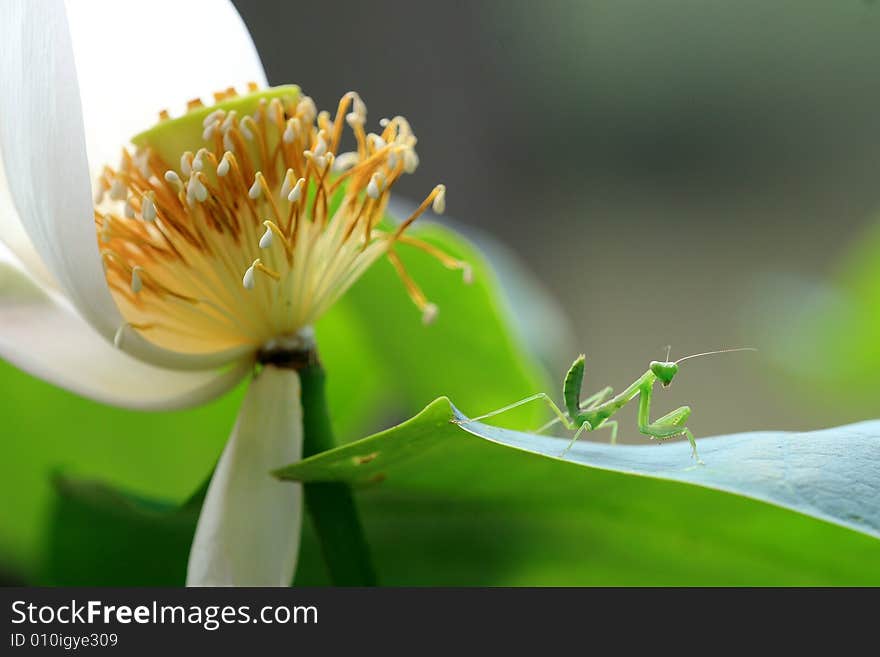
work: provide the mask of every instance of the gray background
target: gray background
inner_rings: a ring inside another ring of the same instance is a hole
[[[733,355],[689,362],[657,410],[687,402],[695,408],[690,427],[699,435],[762,428],[808,429],[864,418],[867,409],[827,403],[792,391],[786,378],[773,371],[757,325],[764,321],[785,322],[785,317],[755,317],[752,308],[766,281],[784,273],[822,279],[870,221],[880,196],[875,180],[880,167],[880,38],[880,6],[856,0],[737,1],[471,2],[235,0],[261,53],[271,83],[296,82],[323,107],[332,107],[345,90],[359,90],[367,102],[372,120],[398,113],[409,117],[419,138],[420,170],[398,189],[415,200],[440,181],[448,185],[448,213],[467,224],[487,230],[513,250],[562,306],[574,329],[571,349],[588,353],[588,387],[624,386],[671,342],[674,355],[748,343],[763,349],[760,354]]]

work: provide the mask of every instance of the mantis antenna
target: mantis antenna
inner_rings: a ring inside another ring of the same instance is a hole
[[[676,364],[680,363],[684,361],[698,357],[717,354],[726,353],[748,351],[759,351],[755,348],[749,347],[737,348],[718,350],[699,353],[687,356],[675,361]]]
[[[671,345],[667,345],[667,351],[666,362],[669,362],[669,359],[671,351]]]

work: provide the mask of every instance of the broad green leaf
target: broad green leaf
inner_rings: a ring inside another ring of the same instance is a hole
[[[40,576],[42,584],[69,586],[178,586],[184,585],[189,551],[208,481],[190,498],[181,504],[141,497],[100,482],[63,475],[54,475],[50,519],[50,551],[44,571]],[[303,528],[298,574],[310,583],[326,585],[330,583],[311,527],[306,523]],[[11,570],[8,576],[17,577]]]
[[[392,429],[282,469],[282,477],[306,481],[347,480],[366,487],[361,494],[370,538],[371,522],[395,524],[400,536],[416,532],[416,527],[456,525],[460,534],[478,542],[488,527],[503,534],[516,555],[508,573],[495,583],[519,584],[658,583],[763,584],[880,583],[880,541],[806,516],[821,518],[880,537],[880,505],[877,501],[876,474],[880,460],[880,422],[809,433],[752,433],[698,440],[704,466],[693,465],[686,442],[631,447],[582,442],[561,458],[567,440],[505,430],[476,423],[459,426],[450,421],[464,418],[442,397],[412,419]],[[390,573],[382,569],[385,546],[379,541],[378,558],[385,583],[432,583],[430,573],[444,572],[440,563],[419,570],[425,580],[413,579],[409,560],[390,563]],[[378,507],[409,509],[410,531],[385,517],[378,521],[373,514]],[[454,568],[438,549],[424,547],[423,561],[438,557],[445,567]],[[467,560],[466,550],[456,549],[456,557]],[[794,513],[757,500],[799,511]]]
[[[185,580],[187,557],[206,486],[188,502],[180,507],[128,494],[99,482],[85,481],[59,475],[54,478],[55,499],[53,507],[50,540],[53,546],[47,568],[49,581],[54,585],[109,586],[123,582],[130,586],[180,585]],[[84,559],[82,554],[92,554],[94,558]]]

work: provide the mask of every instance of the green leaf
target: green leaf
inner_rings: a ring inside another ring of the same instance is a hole
[[[461,583],[548,584],[686,584],[815,584],[880,582],[880,541],[812,518],[820,518],[880,537],[880,506],[877,502],[876,474],[880,455],[880,421],[809,433],[762,432],[699,440],[704,466],[693,465],[686,442],[629,447],[581,441],[562,459],[567,440],[516,432],[474,423],[459,427],[450,421],[465,418],[443,397],[409,421],[373,436],[305,460],[279,471],[284,478],[306,481],[341,480],[368,487],[362,495],[369,535],[371,522],[409,537],[423,527],[464,563],[446,564],[441,549],[422,546],[418,558],[431,564],[415,573],[411,570],[414,560],[381,540],[373,545],[384,581],[390,584],[450,583],[443,566],[462,571],[471,565],[465,541],[481,544],[486,552],[498,550],[508,572]],[[408,510],[409,531],[383,515],[400,506]],[[500,543],[484,540],[486,531],[501,531]],[[442,537],[451,524],[457,526],[458,538]],[[515,552],[512,565],[503,543]],[[385,509],[381,519],[375,518],[376,507]],[[391,572],[382,568],[386,558]]]
[[[54,585],[75,586],[110,586],[123,582],[130,586],[179,585],[185,580],[187,557],[207,484],[188,502],[180,507],[130,494],[98,482],[57,475],[53,479],[55,492],[50,539],[53,548],[48,566],[48,578]],[[84,560],[85,553],[93,556]]]

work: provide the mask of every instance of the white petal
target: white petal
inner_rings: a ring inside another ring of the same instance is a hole
[[[214,399],[233,387],[244,377],[250,368],[250,363],[243,362],[226,371],[182,372],[163,369],[145,364],[117,350],[90,327],[59,295],[44,291],[24,272],[6,262],[0,262],[0,358],[31,374],[82,396],[110,405],[141,410],[164,410],[190,407]]]
[[[233,5],[226,0],[152,0],[148,2],[125,0],[67,0],[67,6],[87,138],[88,155],[93,171],[108,163],[114,165],[118,162],[121,148],[131,137],[155,124],[160,110],[169,109],[173,116],[183,112],[188,100],[196,98],[211,99],[212,93],[233,86],[242,90],[250,80],[265,87],[266,80],[262,65],[249,33]]]
[[[10,250],[29,273],[36,278],[44,285],[55,288],[57,285],[27,235],[22,224],[6,183],[6,174],[3,169],[3,158],[0,156],[0,243]]]
[[[235,427],[216,468],[201,512],[189,558],[187,578],[187,586],[290,586],[298,553],[302,513],[301,485],[278,481],[271,475],[271,471],[301,458],[302,444],[302,420],[299,377],[295,371],[268,366],[254,379],[244,401]]]
[[[0,242],[8,248],[26,269],[30,273],[43,284],[52,287],[57,287],[57,285],[40,258],[29,238],[19,218],[6,181],[2,157],[0,157]]]
[[[105,281],[95,235],[91,188],[85,156],[85,146],[76,77],[63,5],[60,1],[4,0],[0,5],[0,41],[3,45],[3,55],[0,59],[0,146],[8,187],[22,223],[36,251],[57,282],[87,320],[106,336],[111,336],[121,321]]]

